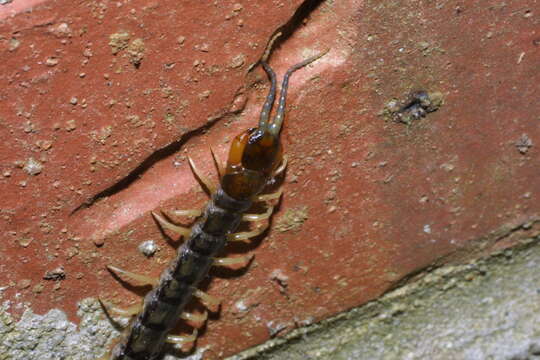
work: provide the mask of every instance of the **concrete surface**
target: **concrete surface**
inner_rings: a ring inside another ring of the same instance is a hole
[[[445,266],[428,272],[411,284],[399,288],[370,303],[313,326],[295,330],[283,339],[274,340],[238,355],[227,358],[227,360],[246,360],[250,359],[273,360],[407,360],[419,359],[448,360],[540,360],[540,238],[523,240],[522,245],[498,253],[486,259],[471,262],[465,265]]]
[[[427,271],[412,282],[388,293],[377,300],[316,324],[305,326],[286,335],[226,359],[229,360],[323,360],[403,359],[464,360],[540,360],[540,237],[523,239],[518,246],[463,265],[445,266]],[[60,359],[81,360],[93,360],[105,350],[108,342],[118,334],[104,317],[97,302],[89,298],[79,303],[80,326],[68,321],[66,314],[56,309],[41,316],[27,309],[18,322],[10,316],[10,302],[3,302],[0,325],[0,359],[24,360],[29,359],[52,360]],[[200,360],[207,349],[203,347],[190,356],[167,355],[164,360]]]

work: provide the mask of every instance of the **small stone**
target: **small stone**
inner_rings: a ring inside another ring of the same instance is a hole
[[[528,151],[533,145],[532,141],[528,136],[527,134],[522,134],[520,138],[516,141],[515,145],[518,150],[521,154],[526,154]]]
[[[71,103],[69,104],[76,105],[78,103],[78,99],[75,97],[71,97],[69,101]]]
[[[138,249],[141,253],[147,257],[150,257],[154,255],[158,249],[158,248],[154,241],[150,240],[142,242],[139,246]]]
[[[52,141],[48,140],[38,140],[36,143],[36,144],[40,149],[44,151],[49,150],[52,146]]]
[[[52,270],[48,271],[47,271],[43,277],[44,280],[52,280],[56,281],[60,280],[64,280],[66,276],[65,270],[64,270],[63,266],[60,266]]]
[[[34,131],[34,125],[31,121],[27,121],[24,123],[23,130],[26,133],[30,133]]]
[[[199,99],[201,100],[206,99],[210,96],[211,92],[210,90],[205,90],[207,91],[204,91],[198,95]]]
[[[275,269],[270,275],[270,279],[276,281],[283,291],[288,285],[288,283],[289,277],[280,269]]]
[[[209,44],[207,43],[202,43],[204,44],[196,45],[196,50],[198,50],[202,52],[209,52]]]
[[[31,280],[29,279],[22,279],[17,283],[17,287],[20,289],[25,289],[31,286]]]
[[[16,50],[20,45],[21,44],[20,40],[16,39],[17,38],[12,38],[9,42],[9,44],[8,51],[12,52]]]
[[[422,50],[425,50],[429,48],[430,46],[429,42],[423,41],[422,41],[418,43],[418,47]]]
[[[177,39],[177,41],[179,45],[183,45],[185,43],[186,37],[184,36],[179,36]]]
[[[44,284],[40,283],[38,284],[37,284],[32,288],[32,292],[36,293],[37,294],[41,293],[42,292],[44,288]]]
[[[111,51],[113,55],[115,55],[122,50],[126,48],[127,48],[130,39],[130,35],[128,32],[122,31],[121,32],[115,33],[110,35],[109,40],[109,46],[111,47]]]
[[[29,175],[33,175],[33,176],[37,175],[42,172],[43,167],[42,163],[38,161],[33,158],[29,158],[25,164],[23,168],[23,170],[27,172]]]
[[[57,58],[53,57],[49,57],[45,62],[45,65],[51,67],[53,67],[57,65],[59,61]]]
[[[68,120],[66,123],[65,130],[69,132],[70,132],[76,129],[76,124],[75,120]]]
[[[132,41],[128,46],[127,50],[129,54],[130,60],[131,63],[136,67],[140,66],[141,63],[144,56],[145,48],[145,44],[143,40],[144,39],[138,38]]]
[[[53,28],[52,32],[57,36],[55,37],[62,38],[71,37],[72,31],[68,24],[66,23],[61,23],[55,28]]]
[[[230,63],[230,67],[234,68],[238,68],[244,65],[246,60],[246,58],[244,54],[239,54],[232,59]]]
[[[28,247],[33,240],[33,239],[34,238],[25,236],[18,239],[18,241],[19,245],[25,248]]]

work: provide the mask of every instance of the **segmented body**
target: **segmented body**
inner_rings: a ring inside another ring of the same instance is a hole
[[[180,247],[176,257],[162,274],[158,284],[145,298],[142,312],[135,318],[129,334],[125,342],[118,345],[113,351],[113,360],[128,360],[155,359],[161,354],[167,335],[176,324],[199,283],[207,274],[214,260],[215,256],[221,252],[227,241],[227,235],[233,233],[240,223],[244,212],[251,207],[252,202],[248,200],[236,200],[230,197],[220,188],[213,196],[207,206],[201,219],[197,221],[187,242]]]
[[[261,233],[266,226],[251,232],[235,233],[241,221],[257,221],[269,218],[273,207],[269,206],[266,214],[245,214],[254,201],[264,201],[278,198],[282,192],[264,195],[259,195],[264,189],[285,166],[279,135],[284,117],[287,88],[290,75],[295,71],[321,57],[324,53],[308,59],[290,68],[284,76],[276,115],[270,123],[269,116],[274,102],[276,90],[276,75],[265,61],[261,62],[271,81],[271,87],[261,112],[258,127],[246,130],[233,140],[226,167],[222,175],[219,165],[220,186],[212,192],[212,197],[199,219],[191,229],[185,229],[171,223],[154,214],[157,221],[163,226],[188,236],[186,241],[179,249],[175,258],[157,280],[109,266],[109,270],[130,276],[137,280],[142,280],[155,286],[145,298],[140,311],[135,315],[122,341],[114,347],[110,360],[154,360],[160,358],[165,342],[172,339],[169,333],[184,314],[185,307],[194,295],[203,298],[198,292],[197,286],[207,275],[212,264],[235,264],[239,258],[221,260],[215,259],[229,240],[240,240],[255,236]],[[177,337],[175,343],[193,342],[196,337],[196,330],[191,337]],[[125,315],[132,314],[128,311],[116,309],[118,313]],[[193,172],[202,179],[192,163]]]

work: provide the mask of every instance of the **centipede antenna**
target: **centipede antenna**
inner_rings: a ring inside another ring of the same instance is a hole
[[[329,50],[329,48],[323,52],[315,56],[309,58],[299,63],[294,65],[288,69],[283,79],[277,112],[271,124],[268,125],[268,130],[273,136],[278,136],[284,119],[287,91],[290,77],[292,73],[301,68],[315,61],[325,55]]]
[[[268,64],[267,64],[265,60],[260,60],[263,67],[271,81],[271,87],[264,104],[260,115],[259,128],[261,130],[266,130],[268,123],[269,116],[275,99],[276,91],[276,77],[275,73]]]

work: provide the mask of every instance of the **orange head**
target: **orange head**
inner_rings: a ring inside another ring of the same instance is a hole
[[[226,171],[221,180],[221,185],[224,191],[230,196],[236,199],[248,199],[262,191],[264,187],[271,178],[275,170],[282,161],[282,149],[279,137],[265,130],[258,128],[251,128],[235,137],[232,143],[229,154]]]
[[[269,119],[276,93],[276,75],[265,60],[261,60],[261,64],[271,80],[271,87],[261,112],[258,127],[249,129],[237,136],[232,143],[227,164],[227,168],[221,180],[221,186],[228,195],[239,200],[248,199],[260,193],[271,178],[282,160],[282,148],[280,142],[279,135],[284,119],[287,90],[290,76],[295,71],[309,64],[324,55],[326,51],[301,62],[288,69],[284,76],[275,117],[270,123]]]

